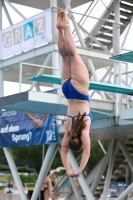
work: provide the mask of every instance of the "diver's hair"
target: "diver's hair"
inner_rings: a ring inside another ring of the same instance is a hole
[[[72,149],[74,151],[81,151],[82,149],[82,144],[80,136],[81,136],[82,131],[85,127],[86,125],[86,121],[89,119],[84,120],[84,118],[86,114],[85,112],[81,117],[80,113],[81,112],[79,112],[77,117],[72,127],[70,134],[69,146],[71,150]]]

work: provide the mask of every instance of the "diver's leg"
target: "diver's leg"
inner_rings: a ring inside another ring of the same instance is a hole
[[[71,66],[71,79],[72,83],[76,89],[80,92],[84,94],[88,94],[89,76],[88,71],[80,56],[78,54],[76,48],[71,31],[70,24],[67,15],[65,11],[62,11],[63,15],[62,27],[64,31],[64,42],[66,51],[68,54],[70,58]]]
[[[64,38],[64,30],[62,29],[58,29],[58,49],[61,56],[64,57],[68,56],[68,55],[65,49]]]
[[[56,27],[58,28],[58,48],[59,52],[62,57],[62,72],[61,76],[62,80],[62,85],[66,80],[71,78],[71,70],[70,59],[65,49],[64,38],[64,31],[60,26],[60,21],[62,21],[62,15],[61,11],[60,11],[57,16],[57,23]]]

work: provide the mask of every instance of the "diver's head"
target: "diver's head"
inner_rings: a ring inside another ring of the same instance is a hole
[[[80,137],[75,137],[77,138],[72,139],[74,138],[70,138],[69,142],[69,146],[71,150],[78,152],[82,150],[82,143]]]

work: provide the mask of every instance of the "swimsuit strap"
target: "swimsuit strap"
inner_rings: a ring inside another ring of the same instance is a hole
[[[78,117],[76,116],[70,116],[68,115],[66,116],[72,118],[72,125],[73,125],[75,117]]]
[[[72,121],[77,117],[79,116],[70,116],[68,115],[66,116],[72,118]],[[86,114],[85,115],[86,116],[90,116],[90,113]],[[82,116],[83,116],[83,115],[79,115]]]
[[[72,127],[74,123],[74,119],[79,116],[71,116],[67,115],[68,118],[69,116],[72,120],[72,123],[71,127]],[[92,121],[92,116],[90,111],[87,115],[86,113],[85,116],[89,116]],[[82,116],[84,115],[79,115]]]
[[[72,120],[72,125],[74,124],[74,119],[79,116],[69,116],[69,115],[66,117],[70,117]],[[85,116],[89,116],[87,113]],[[82,116],[84,115],[79,115]],[[71,126],[71,127],[72,127],[72,126]]]

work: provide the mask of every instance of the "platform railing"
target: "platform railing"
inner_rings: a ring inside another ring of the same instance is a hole
[[[19,92],[21,92],[22,77],[23,71],[23,65],[28,65],[29,66],[36,67],[40,68],[40,69],[37,74],[37,75],[41,75],[44,71],[45,69],[58,70],[59,70],[59,68],[55,68],[48,66],[34,64],[32,63],[20,62],[19,71]]]

